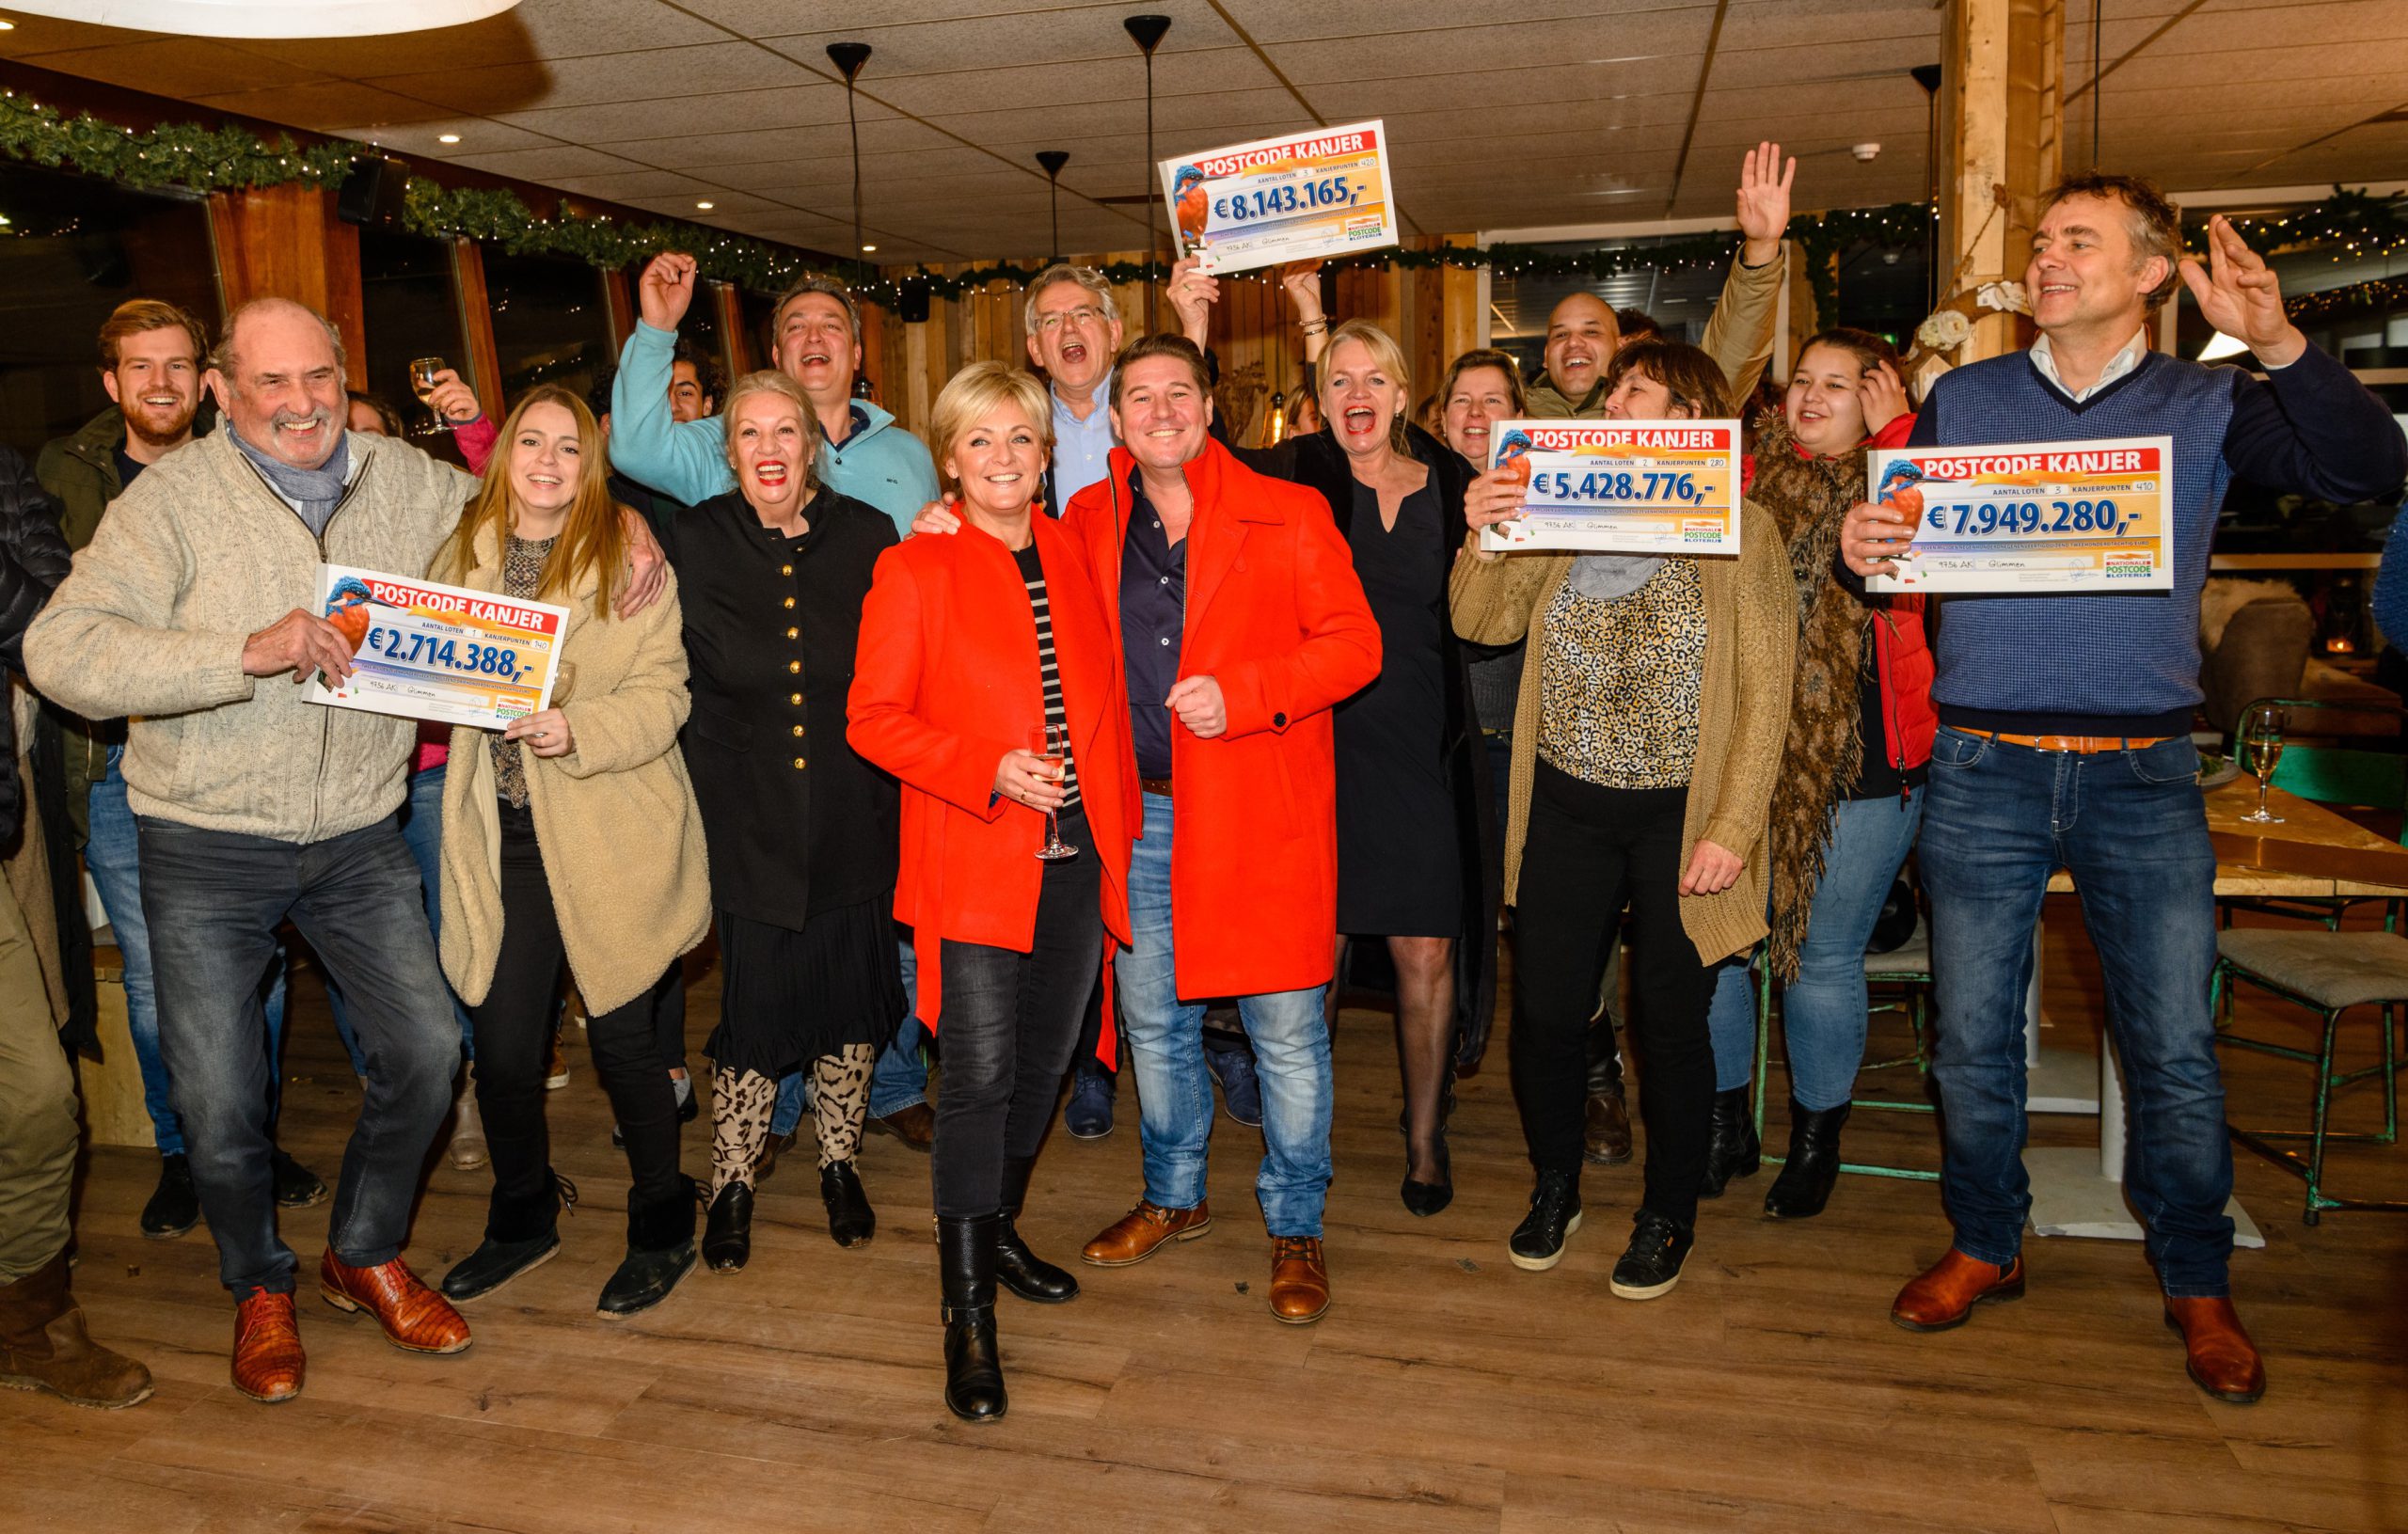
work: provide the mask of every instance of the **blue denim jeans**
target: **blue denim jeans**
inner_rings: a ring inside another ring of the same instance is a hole
[[[427,924],[439,950],[440,918],[440,856],[442,804],[448,764],[438,763],[411,776],[399,815],[400,830],[420,873]],[[327,994],[336,1031],[353,1063],[355,1074],[366,1075],[366,1056],[350,1020],[349,1009],[340,988],[328,980]],[[453,1010],[461,1031],[463,1055],[473,1059],[473,1036],[469,1016],[454,996]]]
[[[2147,1226],[2147,1250],[2168,1296],[2224,1296],[2234,1226],[2226,1213],[2233,1173],[2208,992],[2215,954],[2212,853],[2190,740],[2093,755],[2039,751],[1942,728],[1935,744],[1922,835],[1921,870],[1932,910],[1938,1031],[1933,1071],[1943,1117],[1943,1193],[1960,1252],[2000,1265],[2017,1256],[2030,1202],[2025,1167],[2025,988],[2046,882],[2058,866],[2070,872],[2103,973],[2107,1022],[2125,1073],[2130,1115],[2125,1192]]]
[[[326,1239],[344,1262],[372,1266],[396,1257],[405,1238],[424,1157],[449,1108],[460,1053],[457,1024],[423,916],[417,868],[390,816],[356,831],[308,845],[208,830],[148,816],[136,822],[165,1060],[186,1135],[194,1182],[220,1255],[221,1279],[239,1300],[256,1289],[289,1292],[294,1286],[295,1257],[277,1236],[269,1156],[267,1092],[270,1071],[261,1002],[253,983],[276,953],[276,928],[289,915],[334,981],[345,987],[367,1057],[367,1086],[336,1187]]]
[[[1869,1000],[1864,976],[1865,943],[1921,825],[1925,789],[1916,787],[1904,803],[1893,797],[1843,801],[1837,809],[1824,871],[1812,897],[1808,927],[1799,947],[1798,977],[1782,988],[1791,1097],[1807,1109],[1821,1113],[1849,1101],[1865,1046]],[[1755,984],[1746,958],[1734,958],[1719,967],[1710,1017],[1719,1092],[1749,1085],[1754,1053]]]
[[[1146,1198],[1162,1208],[1192,1208],[1205,1199],[1208,1148],[1214,1115],[1212,1087],[1201,1043],[1206,1000],[1180,998],[1175,978],[1171,887],[1173,803],[1168,796],[1144,796],[1145,834],[1133,845],[1128,894],[1133,942],[1115,961],[1124,1040],[1138,1094]],[[1254,1047],[1261,1089],[1265,1150],[1256,1188],[1271,1236],[1319,1237],[1332,1166],[1331,1133],[1334,1091],[1329,1034],[1323,1016],[1323,987],[1236,998],[1242,1023]]]
[[[162,1058],[150,939],[144,909],[135,819],[130,808],[120,767],[123,745],[107,748],[104,778],[91,784],[87,803],[90,830],[85,859],[122,959],[122,984],[135,1058],[144,1084],[146,1109],[153,1124],[155,1144],[163,1156],[186,1153],[182,1126],[173,1105],[168,1072]],[[285,968],[280,952],[261,972],[270,988],[264,1003],[268,1059],[269,1122],[273,1124],[280,1074],[275,1064],[280,1057],[285,1010]]]

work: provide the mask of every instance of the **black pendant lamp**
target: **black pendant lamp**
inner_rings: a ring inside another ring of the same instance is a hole
[[[866,43],[848,41],[828,44],[826,54],[842,73],[847,89],[848,128],[850,134],[852,166],[853,245],[850,257],[858,280],[866,271],[861,257],[863,246],[863,196],[858,125],[855,108],[855,82],[872,53],[872,47]]]
[[[1159,254],[1155,227],[1155,204],[1159,200],[1157,166],[1154,146],[1154,101],[1153,60],[1157,47],[1171,25],[1171,18],[1154,13],[1125,17],[1123,26],[1144,53],[1146,64],[1146,158],[1141,186],[1145,189],[1148,212],[1149,268]],[[1149,277],[1147,288],[1147,320],[1149,334],[1158,330],[1158,284]]]
[[[1036,158],[1049,177],[1049,198],[1052,224],[1051,261],[1058,263],[1062,259],[1058,219],[1058,176],[1069,157],[1069,151],[1057,150],[1038,151]]]

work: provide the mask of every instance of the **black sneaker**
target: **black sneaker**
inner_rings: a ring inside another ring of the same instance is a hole
[[[556,1230],[524,1241],[505,1242],[485,1239],[473,1253],[450,1269],[438,1286],[444,1296],[456,1302],[482,1298],[550,1259],[560,1250],[561,1242]]]
[[[697,1244],[690,1240],[675,1247],[658,1251],[630,1251],[607,1284],[597,1302],[597,1314],[609,1319],[621,1319],[645,1311],[664,1300],[676,1284],[698,1265]]]
[[[199,1221],[199,1208],[186,1153],[175,1153],[163,1156],[159,1184],[140,1214],[140,1228],[145,1238],[170,1239],[188,1233]]]
[[[1509,1242],[1509,1256],[1515,1266],[1529,1271],[1545,1271],[1560,1262],[1568,1237],[1580,1227],[1582,1217],[1576,1172],[1541,1171],[1531,1196],[1529,1212],[1516,1228]]]
[[[1686,1257],[1694,1243],[1694,1230],[1681,1228],[1668,1218],[1643,1209],[1635,1216],[1634,1230],[1627,1249],[1613,1270],[1609,1289],[1618,1297],[1633,1300],[1649,1300],[1665,1294],[1678,1283]]]
[[[327,1189],[322,1178],[279,1148],[272,1148],[271,1167],[276,1205],[283,1209],[297,1209],[312,1207],[327,1198]]]

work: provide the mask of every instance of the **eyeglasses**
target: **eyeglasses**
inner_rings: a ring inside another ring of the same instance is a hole
[[[1085,305],[1064,310],[1054,311],[1038,316],[1035,323],[1040,334],[1053,334],[1067,323],[1074,323],[1084,326],[1102,324],[1105,319],[1104,311],[1095,307]]]

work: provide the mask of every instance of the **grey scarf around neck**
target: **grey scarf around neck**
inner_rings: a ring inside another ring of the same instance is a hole
[[[347,486],[350,463],[347,432],[338,435],[334,452],[317,468],[297,467],[281,462],[246,441],[229,421],[226,429],[231,441],[281,496],[297,504],[298,513],[314,535],[322,535]]]
[[[1661,557],[1606,554],[1586,554],[1575,559],[1567,578],[1577,594],[1592,600],[1608,601],[1625,597],[1644,584],[1665,562]]]

